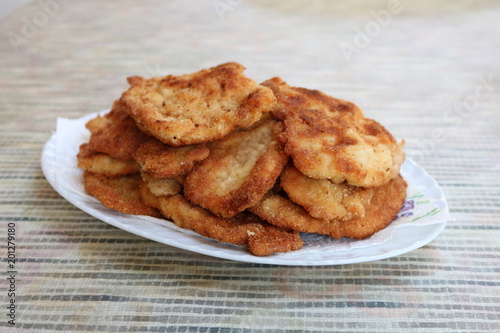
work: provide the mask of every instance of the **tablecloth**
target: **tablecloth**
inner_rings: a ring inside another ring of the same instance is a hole
[[[84,1],[36,0],[0,21],[0,222],[2,245],[1,331],[12,332],[370,332],[500,332],[500,58],[500,2],[492,0],[292,1],[236,0],[164,1]],[[57,117],[76,118],[108,108],[127,87],[126,77],[136,75],[147,77],[188,73],[230,61],[236,61],[246,66],[246,75],[259,82],[277,75],[290,84],[319,90],[357,104],[367,115],[383,124],[398,140],[405,139],[405,152],[439,183],[446,195],[451,213],[446,229],[430,243],[411,252],[382,260],[347,265],[307,266],[278,266],[226,260],[189,252],[133,235],[94,218],[70,204],[51,187],[41,171],[40,156],[45,143],[55,130]]]

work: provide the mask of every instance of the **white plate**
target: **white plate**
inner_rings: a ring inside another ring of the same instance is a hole
[[[80,144],[88,140],[89,134],[84,125],[86,121],[96,116],[97,113],[74,120],[59,118],[56,131],[47,142],[43,150],[41,161],[43,171],[48,181],[60,195],[77,207],[91,215],[109,224],[126,231],[167,245],[210,256],[245,262],[269,264],[303,266],[350,264],[383,259],[403,254],[423,246],[431,241],[444,229],[449,218],[449,210],[444,194],[434,179],[409,158],[403,164],[401,172],[408,184],[407,201],[395,220],[385,229],[364,240],[355,240],[347,239],[335,240],[329,237],[313,234],[302,234],[305,246],[297,251],[277,254],[265,257],[258,257],[251,254],[243,247],[218,242],[201,236],[194,232],[180,228],[170,221],[143,216],[126,215],[104,207],[93,197],[86,194],[82,182],[82,172],[77,166],[76,156]]]

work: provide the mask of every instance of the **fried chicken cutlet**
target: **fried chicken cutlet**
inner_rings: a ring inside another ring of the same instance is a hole
[[[225,217],[231,217],[241,212],[248,207],[254,205],[269,190],[273,187],[288,158],[283,152],[277,139],[277,135],[282,129],[282,123],[271,120],[259,123],[250,129],[233,132],[224,138],[209,144],[210,154],[207,158],[196,165],[184,181],[184,194],[188,200],[205,208],[217,215]]]
[[[362,218],[365,214],[365,207],[370,204],[374,192],[374,188],[367,188],[352,186],[345,183],[334,183],[327,179],[316,179],[305,176],[290,162],[280,175],[280,185],[287,194],[291,201],[305,208],[311,216],[319,219],[328,220],[336,219],[343,220],[349,220],[356,217]]]
[[[223,242],[238,245],[247,245],[248,250],[255,255],[260,256],[264,256],[279,252],[286,252],[300,249],[304,244],[298,232],[279,228],[268,224],[256,216],[247,212],[240,213],[231,218],[225,218],[217,216],[202,208],[194,205],[189,202],[181,195],[174,195],[176,196],[162,197],[158,198],[161,211],[164,216],[171,219],[179,227],[195,231],[201,235],[207,237]]]
[[[235,129],[249,127],[260,119],[263,113],[269,112],[274,106],[276,100],[272,92],[269,88],[260,85],[243,75],[244,67],[234,62],[220,65],[209,69],[205,69],[195,73],[178,76],[155,77],[150,79],[135,77],[128,79],[133,85],[120,97],[128,113],[136,122],[141,129],[162,141],[173,146],[183,145],[204,142],[222,138]]]
[[[109,178],[103,175],[89,172],[84,172],[83,177],[84,186],[87,193],[91,194],[105,206],[125,214],[140,215],[146,215],[160,218],[160,214],[158,210],[143,203],[141,197],[139,190],[142,181],[140,175],[123,176],[115,178]]]
[[[285,122],[285,132],[279,136],[285,146],[285,150],[292,158],[296,167],[304,174],[310,177],[318,179],[329,179],[337,184],[346,181],[351,185],[366,187],[381,186],[397,175],[404,160],[403,143],[398,143],[388,131],[376,121],[365,117],[361,109],[352,103],[331,97],[320,91],[290,86],[280,78],[276,77],[261,83],[265,86],[270,87],[277,98],[276,107],[272,110],[272,114]]]
[[[321,179],[328,179],[336,183],[346,182],[351,185],[363,187],[371,187],[382,186],[397,175],[404,160],[403,143],[397,143],[391,134],[381,125],[372,119],[366,118],[354,119],[350,114],[340,115],[332,115],[320,110],[306,109],[297,111],[288,112],[285,121],[285,130],[279,137],[285,146],[285,150],[292,158],[295,166],[304,174],[312,178]]]

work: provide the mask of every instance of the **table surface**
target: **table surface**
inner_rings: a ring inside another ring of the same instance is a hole
[[[500,35],[500,5],[499,1],[344,1],[253,1],[219,0],[181,1],[78,1],[46,0],[31,3],[0,21],[0,178],[0,218],[2,241],[1,331],[18,332],[64,331],[69,332],[307,332],[473,332],[500,331]],[[358,104],[368,116],[385,125],[398,139],[405,139],[407,153],[436,179],[446,194],[452,216],[445,230],[430,243],[409,253],[378,261],[346,265],[307,267],[242,263],[192,253],[136,236],[97,220],[64,200],[49,184],[41,171],[40,158],[43,146],[55,129],[57,117],[75,118],[107,108],[127,88],[125,78],[132,75],[151,76],[188,73],[229,61],[238,61],[247,67],[246,74],[259,82],[276,75],[293,85],[316,89]],[[8,249],[8,234],[15,232],[15,253]],[[7,260],[16,255],[15,266]]]

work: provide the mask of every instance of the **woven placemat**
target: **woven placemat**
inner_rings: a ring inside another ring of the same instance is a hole
[[[220,0],[180,1],[84,1],[41,0],[30,4],[0,21],[0,156],[0,224],[3,241],[2,269],[9,283],[2,291],[2,331],[15,332],[65,331],[70,332],[297,332],[304,331],[327,332],[483,332],[500,330],[500,179],[500,84],[498,57],[500,53],[500,4],[496,1],[396,1],[238,1]],[[384,260],[360,264],[317,267],[283,267],[229,261],[187,252],[132,235],[95,219],[66,202],[49,186],[40,169],[41,150],[55,128],[57,117],[75,118],[110,107],[127,87],[125,77],[134,75],[149,76],[188,73],[228,61],[238,61],[247,67],[246,74],[259,82],[276,75],[291,84],[320,90],[358,104],[368,117],[378,120],[398,138],[406,140],[406,152],[438,181],[446,194],[453,219],[433,242],[413,252]],[[9,234],[15,238],[15,264],[11,269],[7,243]]]

